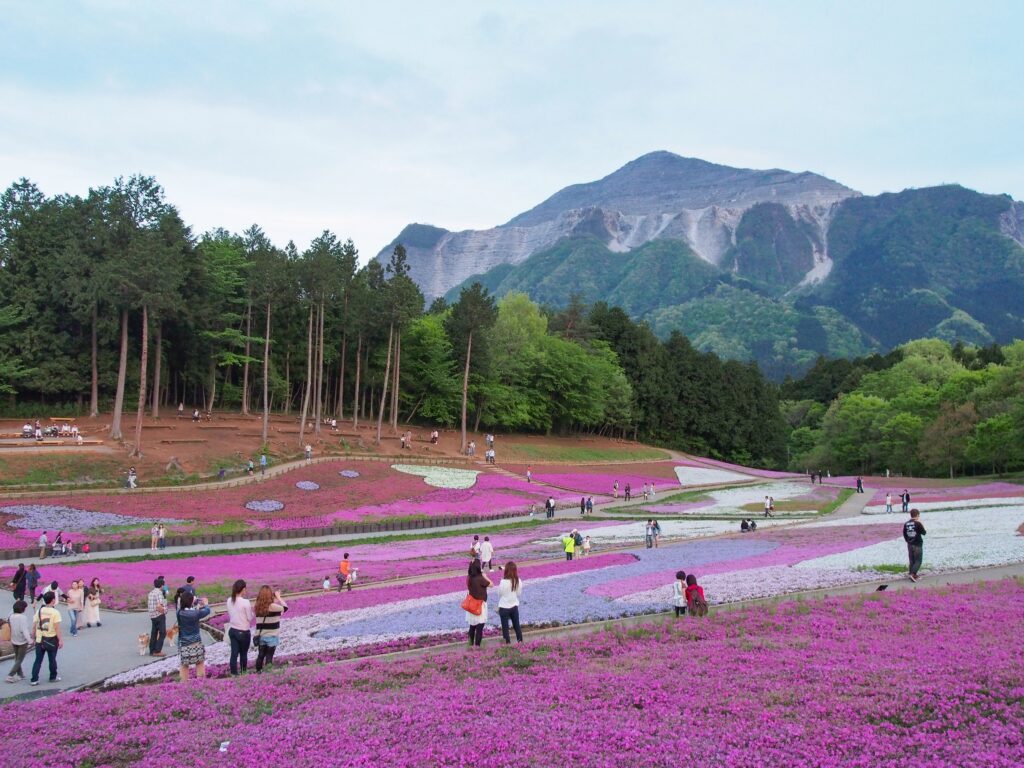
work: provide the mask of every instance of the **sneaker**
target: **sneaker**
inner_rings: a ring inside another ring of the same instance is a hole
[[[33,680],[29,682],[31,686],[38,686],[39,682],[38,680]]]
[[[7,683],[15,683],[17,680],[17,678],[13,676],[7,676],[5,679]]]
[[[51,679],[47,682],[53,683],[54,682],[59,682],[63,679],[59,676],[56,677]]]
[[[164,657],[167,655],[163,652],[157,651],[159,652],[154,652],[150,654],[151,656],[156,657]]]

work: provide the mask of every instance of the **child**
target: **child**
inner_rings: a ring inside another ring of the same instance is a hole
[[[322,586],[324,592],[329,592],[331,588],[331,584],[330,575],[324,577]]]
[[[708,607],[702,587],[698,585],[696,577],[692,574],[686,576],[686,587],[685,591],[686,601],[690,615],[700,617],[706,616],[708,612]]]
[[[88,542],[87,542],[82,545],[82,553],[84,557],[88,557],[90,553],[90,546]]]
[[[686,573],[681,570],[676,573],[676,579],[673,583],[673,598],[675,614],[677,618],[686,613],[687,608],[686,591]]]
[[[591,539],[589,535],[584,537],[583,544],[583,555],[586,556],[590,555],[591,545]]]

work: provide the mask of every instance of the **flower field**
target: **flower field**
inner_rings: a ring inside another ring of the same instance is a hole
[[[606,464],[582,465],[570,468],[553,465],[532,465],[533,481],[549,484],[557,488],[588,495],[613,496],[614,484],[618,482],[620,498],[624,493],[626,483],[630,485],[634,496],[639,496],[644,485],[654,484],[656,493],[677,490],[682,487],[748,482],[764,475],[740,467],[722,468],[685,461],[671,461],[639,462],[615,465]],[[525,476],[527,465],[510,465],[505,468]],[[788,478],[795,477],[788,473],[772,473]]]
[[[534,641],[508,649],[458,650],[403,660],[311,665],[248,677],[69,694],[59,699],[60,726],[40,739],[37,725],[53,715],[54,701],[20,701],[0,708],[6,750],[22,766],[139,765],[302,765],[325,758],[337,766],[465,766],[490,753],[496,765],[543,766],[570,756],[580,766],[732,766],[944,768],[948,766],[1015,768],[1024,761],[1023,661],[1015,641],[1024,633],[1024,588],[1012,580],[948,590],[924,589],[750,609],[700,620],[665,621],[644,628]]]
[[[486,515],[514,509],[526,511],[532,503],[541,506],[551,490],[491,472],[432,466],[395,465],[373,462],[361,463],[357,470],[341,460],[313,465],[259,482],[230,488],[184,492],[85,495],[73,497],[73,502],[57,497],[28,503],[0,503],[0,546],[19,547],[32,543],[42,530],[87,533],[90,541],[147,534],[151,523],[161,520],[171,526],[171,534],[199,533],[219,525],[279,529],[329,526],[345,522],[363,522],[381,519],[473,514]],[[572,494],[555,491],[556,500],[568,499]]]

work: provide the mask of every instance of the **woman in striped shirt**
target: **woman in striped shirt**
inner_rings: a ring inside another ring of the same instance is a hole
[[[271,666],[279,639],[280,623],[282,614],[287,610],[287,605],[279,591],[274,591],[267,585],[263,585],[260,589],[255,602],[254,612],[256,619],[256,642],[258,654],[254,667],[259,674],[264,666]]]

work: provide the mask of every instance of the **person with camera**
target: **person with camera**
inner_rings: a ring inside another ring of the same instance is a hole
[[[195,676],[201,679],[205,677],[205,649],[202,639],[200,624],[211,612],[206,598],[197,598],[194,593],[183,590],[178,598],[177,623],[179,631],[178,640],[180,668],[180,681],[188,681],[191,667],[195,667]]]
[[[36,643],[35,650],[35,658],[31,674],[30,685],[35,686],[39,684],[39,677],[44,657],[48,658],[49,676],[49,682],[58,682],[62,679],[58,676],[57,653],[63,647],[60,626],[62,620],[60,612],[55,606],[56,598],[54,592],[48,591],[42,597],[42,604],[36,613],[33,625]]]
[[[162,649],[166,636],[166,617],[167,603],[164,591],[165,582],[163,577],[157,577],[153,583],[153,589],[147,594],[147,608],[149,617],[151,621],[151,628],[149,648],[150,656],[161,657],[165,656]]]
[[[255,665],[257,673],[261,672],[264,666],[268,667],[272,665],[279,639],[281,616],[288,608],[279,591],[272,590],[269,585],[263,585],[258,592],[254,608],[256,620],[256,632],[255,643],[257,647],[257,659]]]

